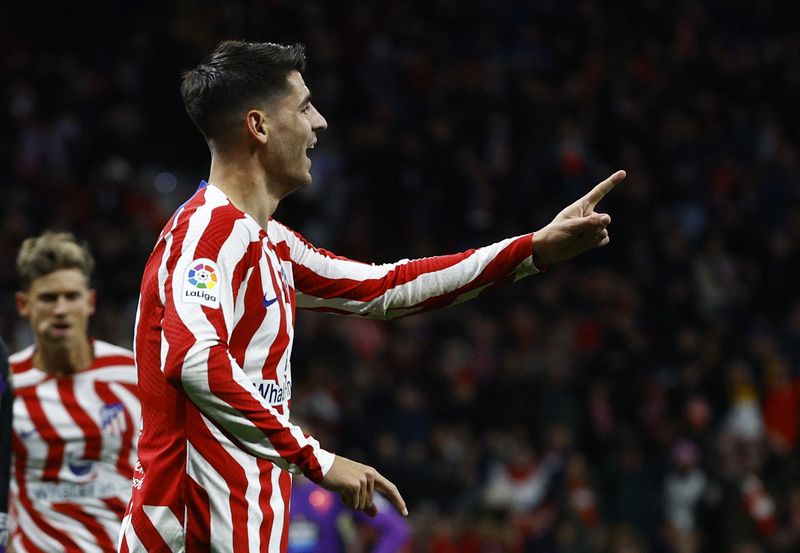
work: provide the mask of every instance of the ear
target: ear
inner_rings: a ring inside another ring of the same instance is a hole
[[[28,295],[23,292],[19,291],[15,293],[15,298],[17,310],[18,314],[23,318],[27,319],[29,317],[30,311],[28,299]]]
[[[89,315],[94,315],[96,306],[96,289],[91,289],[88,291],[87,302],[89,310]]]
[[[262,144],[266,144],[268,137],[267,118],[266,113],[260,110],[250,110],[246,116],[246,123],[249,136]]]

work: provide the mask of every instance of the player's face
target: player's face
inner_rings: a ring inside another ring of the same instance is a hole
[[[28,320],[33,331],[37,344],[63,345],[67,346],[86,339],[89,319],[95,308],[95,292],[89,289],[86,277],[77,269],[61,269],[34,280],[29,291],[17,293],[17,304],[20,315]]]
[[[293,70],[289,75],[289,93],[277,100],[268,119],[269,136],[265,156],[265,168],[271,180],[280,184],[286,194],[311,183],[311,161],[306,152],[315,146],[317,140],[316,133],[327,128],[327,122],[311,102],[311,94],[300,73]]]

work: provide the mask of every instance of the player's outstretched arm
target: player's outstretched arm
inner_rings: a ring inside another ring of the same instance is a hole
[[[351,508],[364,512],[371,516],[375,516],[377,511],[373,498],[374,490],[382,493],[403,517],[409,515],[405,503],[396,486],[372,467],[351,460],[337,455],[330,469],[320,483],[322,487],[339,494],[344,504]]]
[[[604,246],[609,243],[610,238],[606,227],[610,224],[612,218],[608,214],[595,212],[595,207],[602,198],[627,176],[625,171],[620,170],[598,184],[584,196],[563,210],[546,226],[534,233],[534,262],[538,267],[570,259],[590,249]]]

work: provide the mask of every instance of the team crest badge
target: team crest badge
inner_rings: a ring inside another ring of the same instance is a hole
[[[120,435],[127,429],[124,407],[123,403],[108,403],[101,406],[100,410],[101,430],[103,434],[112,435]]]

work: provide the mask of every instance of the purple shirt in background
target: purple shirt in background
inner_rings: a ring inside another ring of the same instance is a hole
[[[343,516],[352,518],[357,525],[366,525],[375,529],[377,536],[375,544],[370,553],[397,553],[410,540],[410,526],[393,508],[387,501],[375,494],[379,513],[373,518],[361,512],[351,510],[342,504],[338,495],[323,489],[304,478],[299,477],[294,480],[292,488],[288,545],[287,553],[342,553],[344,549],[337,522]]]

